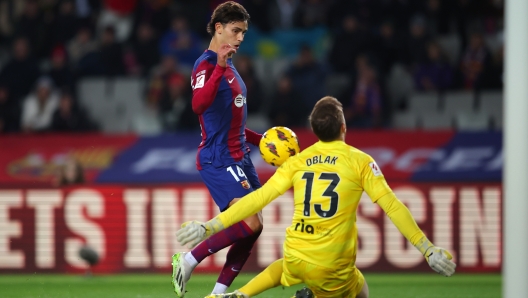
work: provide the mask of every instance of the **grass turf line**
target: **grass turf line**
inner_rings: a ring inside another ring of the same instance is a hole
[[[136,274],[102,275],[87,278],[77,275],[31,274],[15,275],[0,275],[0,296],[4,298],[29,298],[33,297],[46,298],[107,298],[131,297],[140,298],[175,297],[171,289],[170,278],[170,273],[165,275],[155,274]],[[434,274],[365,274],[370,290],[370,297],[375,298],[496,298],[501,297],[501,276],[497,274],[457,274],[453,277],[447,278]],[[196,274],[191,279],[187,286],[188,292],[185,298],[200,298],[210,293],[216,281],[216,275]],[[262,298],[291,297],[302,285],[288,288],[277,287],[258,296]],[[252,278],[255,274],[240,274],[231,287],[231,290],[240,287]]]

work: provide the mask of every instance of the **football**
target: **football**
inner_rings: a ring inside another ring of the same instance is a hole
[[[265,162],[273,166],[280,166],[290,157],[295,155],[300,152],[300,149],[298,139],[295,133],[290,128],[278,126],[269,129],[263,134],[259,144],[260,154]]]

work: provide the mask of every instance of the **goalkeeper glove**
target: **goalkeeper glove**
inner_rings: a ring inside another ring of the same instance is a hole
[[[181,229],[176,232],[177,239],[180,244],[184,246],[189,243],[188,248],[190,249],[194,247],[201,242],[210,236],[224,229],[224,227],[220,220],[216,218],[204,223],[196,221],[192,221],[186,222],[182,224]]]
[[[446,250],[440,247],[434,246],[426,237],[422,237],[415,246],[424,256],[430,267],[436,272],[444,276],[449,277],[455,273],[456,264],[452,260],[452,255]]]

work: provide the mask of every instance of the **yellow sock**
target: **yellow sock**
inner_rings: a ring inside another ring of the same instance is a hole
[[[281,258],[271,264],[263,271],[250,281],[246,285],[239,289],[239,291],[251,297],[259,294],[267,290],[275,287],[280,285],[280,281],[283,270],[283,259]]]

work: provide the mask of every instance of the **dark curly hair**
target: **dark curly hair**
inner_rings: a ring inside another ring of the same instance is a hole
[[[233,22],[242,22],[247,21],[251,18],[248,13],[244,7],[240,4],[233,1],[228,1],[217,6],[212,15],[210,21],[207,25],[207,32],[212,36],[214,36],[215,30],[215,24],[219,22],[223,25]]]

